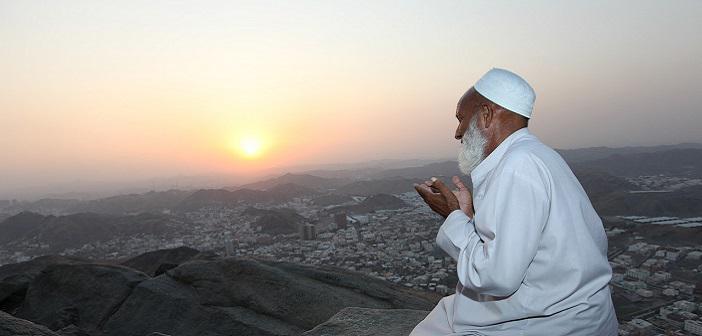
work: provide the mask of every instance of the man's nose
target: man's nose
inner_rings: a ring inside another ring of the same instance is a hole
[[[456,130],[455,135],[455,139],[457,140],[461,140],[462,143],[462,135],[463,135],[461,131],[460,133],[460,127]]]

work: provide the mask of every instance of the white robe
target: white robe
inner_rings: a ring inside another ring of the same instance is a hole
[[[446,335],[617,335],[618,325],[608,286],[611,276],[611,269],[607,259],[607,240],[602,223],[582,187],[564,160],[553,150],[542,143],[523,127],[509,136],[472,171],[475,217],[471,219],[459,209],[452,212],[443,223],[436,238],[437,244],[456,260],[459,283],[455,294],[443,298],[433,310],[412,332],[411,336]]]

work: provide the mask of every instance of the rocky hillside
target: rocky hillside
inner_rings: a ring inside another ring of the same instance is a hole
[[[299,335],[321,324],[346,307],[430,310],[440,298],[434,294],[415,291],[357,273],[331,268],[315,268],[293,264],[245,258],[228,258],[200,259],[191,249],[178,251],[162,250],[125,262],[121,265],[60,257],[42,257],[23,263],[0,266],[0,307],[6,314],[0,315],[0,334],[53,335],[133,336],[150,335],[157,332],[168,335]],[[149,259],[154,263],[144,270],[150,271],[160,268],[155,263],[181,263],[155,277],[124,265],[136,264],[142,269]],[[34,329],[36,333],[17,331]]]
[[[417,324],[425,318],[429,311],[414,310],[406,309],[377,309],[350,307],[342,310],[324,323],[305,333],[304,336],[373,336],[377,335],[392,336],[405,336],[409,334]]]

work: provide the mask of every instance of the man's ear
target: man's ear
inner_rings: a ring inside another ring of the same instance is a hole
[[[482,104],[481,109],[480,117],[483,121],[484,128],[489,128],[493,120],[495,112],[493,108],[487,104]]]

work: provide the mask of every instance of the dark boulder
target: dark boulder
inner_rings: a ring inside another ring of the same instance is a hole
[[[0,311],[0,336],[63,336],[52,331],[44,326],[36,324],[32,322],[15,317],[4,312]]]
[[[325,321],[344,307],[355,306],[378,308],[398,308],[431,309],[440,298],[393,285],[358,273],[327,269],[316,271],[312,268],[292,264],[268,262],[245,258],[227,258],[213,261],[189,261],[159,276],[140,283],[105,325],[105,334],[117,336],[143,335],[154,332],[176,335],[297,335]]]
[[[91,334],[84,330],[78,327],[73,324],[71,324],[65,327],[64,327],[57,332],[62,336],[92,336],[101,335],[101,333],[97,332]]]
[[[24,262],[0,266],[0,310],[13,314],[23,301],[30,283],[42,271],[47,267],[51,265],[74,264],[87,263],[87,260],[72,257],[54,256],[43,256]]]
[[[376,335],[393,336],[408,336],[415,326],[426,317],[429,312],[427,311],[403,309],[374,309],[350,307],[342,310],[327,321],[302,335],[307,336],[372,336]]]
[[[87,330],[99,330],[110,315],[119,308],[121,304],[137,284],[148,278],[145,274],[122,266],[101,264],[91,264],[63,265],[59,264],[49,266],[36,277],[29,286],[25,299],[15,315],[28,320],[48,326],[51,330],[57,330],[73,324],[80,328]]]
[[[199,251],[195,249],[183,246],[176,248],[159,250],[155,251],[147,252],[127,260],[120,264],[143,272],[152,276],[163,273],[164,267],[166,270],[174,267],[163,266],[166,265],[174,265],[176,266],[198,255]],[[157,274],[158,269],[163,270]]]
[[[229,307],[205,304],[201,304],[197,290],[189,285],[175,280],[166,274],[162,275],[139,284],[117,312],[110,318],[104,328],[106,334],[112,336],[139,336],[151,333],[158,333],[183,336],[194,335],[298,335],[303,331],[263,314],[258,314],[243,307],[233,306]]]

